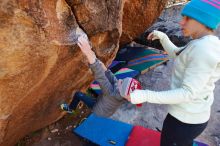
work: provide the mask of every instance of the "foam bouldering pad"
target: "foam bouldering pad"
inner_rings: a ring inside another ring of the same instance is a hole
[[[161,54],[151,54],[149,55],[148,55],[138,58],[131,60],[127,63],[127,67],[134,70],[140,71],[142,74],[146,72],[151,69],[152,69],[161,64],[167,61],[168,60],[167,55]]]
[[[195,141],[194,140],[193,146],[210,146],[206,144],[201,142]]]
[[[118,61],[125,61],[127,62],[131,60],[152,54],[165,54],[165,52],[154,48],[148,47],[124,47],[126,48],[121,48],[116,55],[115,59],[113,60]]]
[[[127,62],[136,58],[138,58],[146,55],[149,54],[148,51],[149,50],[144,47],[124,47],[126,48],[122,48],[118,51],[114,60],[119,61],[127,61]]]
[[[107,68],[110,69],[114,74],[116,72],[127,65],[126,61],[112,61],[111,65]]]
[[[92,142],[101,146],[124,146],[128,138],[133,127],[132,125],[110,119],[109,118],[99,117],[94,114],[91,114],[88,118],[81,123],[76,129],[73,129],[73,132],[82,137]]]
[[[128,140],[126,144],[126,146],[160,146],[160,133],[154,130],[148,129],[141,126],[134,126]]]
[[[160,139],[161,133],[157,131],[140,126],[134,126],[129,137],[128,142],[127,140],[126,146],[160,146]],[[208,146],[208,145],[201,142],[195,141],[194,140],[193,146]]]
[[[167,54],[165,54],[165,52],[152,48],[146,47],[128,47],[120,49],[116,56],[115,60],[119,60],[118,61],[122,60],[127,61],[127,66],[124,66],[131,69],[136,70],[143,74],[144,73],[151,69],[167,61],[168,59]]]
[[[123,79],[127,77],[135,78],[136,76],[140,74],[140,72],[132,69],[126,68],[121,68],[120,70],[115,73],[116,78],[119,79]]]

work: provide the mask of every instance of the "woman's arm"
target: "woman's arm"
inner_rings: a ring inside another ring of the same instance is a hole
[[[176,53],[182,49],[183,48],[180,48],[174,45],[170,40],[166,34],[162,32],[154,30],[154,31],[149,34],[147,38],[149,40],[154,40],[159,39],[160,42],[165,50],[171,58],[175,58],[176,57]]]
[[[165,91],[160,91],[140,90],[136,90],[130,94],[131,102],[135,104],[139,103],[148,102],[152,103],[169,104],[176,104],[186,102],[190,102],[198,98],[204,98],[208,95],[200,95],[203,90],[206,86],[213,74],[213,73],[219,65],[219,59],[220,58],[216,57],[215,53],[210,53],[211,51],[203,46],[202,44],[192,47],[192,52],[188,55],[186,67],[182,70],[184,73],[182,81],[182,85],[179,88],[171,90]]]

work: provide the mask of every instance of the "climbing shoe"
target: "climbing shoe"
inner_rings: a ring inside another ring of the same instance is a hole
[[[63,111],[67,111],[66,112],[71,114],[75,113],[75,111],[69,108],[69,105],[65,103],[64,103],[60,105],[60,107]]]

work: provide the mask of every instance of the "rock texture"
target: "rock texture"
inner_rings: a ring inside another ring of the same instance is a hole
[[[124,44],[131,41],[140,34],[142,33],[153,24],[157,17],[158,18],[159,16],[161,11],[162,11],[168,0],[162,0],[158,1],[152,0],[128,0],[130,1],[126,1],[124,8],[123,22],[122,25],[123,30],[121,39],[120,40],[120,44]]]
[[[75,44],[77,38],[83,31],[87,33],[91,40],[94,49],[97,55],[104,63],[109,64],[117,52],[121,34],[129,34],[129,39],[121,38],[122,42],[126,42],[136,36],[151,24],[159,15],[167,0],[162,0],[159,2],[155,0],[141,0],[137,1],[133,0],[128,1],[122,0],[113,0],[109,1],[97,0],[54,0],[50,1],[42,0],[1,0],[0,3],[0,67],[0,146],[8,146],[13,145],[21,138],[27,134],[43,127],[61,118],[63,114],[59,111],[59,104],[68,98],[73,91],[86,89],[92,79],[91,72],[88,70],[87,63],[79,50]],[[144,15],[148,21],[138,21],[143,19]],[[131,11],[133,12],[132,18]]]

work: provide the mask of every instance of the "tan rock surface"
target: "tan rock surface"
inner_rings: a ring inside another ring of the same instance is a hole
[[[8,146],[13,145],[21,138],[27,134],[43,127],[57,120],[63,116],[59,109],[59,104],[65,100],[71,95],[72,91],[86,89],[92,79],[91,72],[88,70],[87,63],[75,43],[78,34],[81,33],[81,28],[88,34],[91,40],[97,56],[107,64],[109,64],[117,51],[122,30],[122,23],[126,22],[126,26],[130,25],[134,22],[140,23],[135,20],[126,21],[121,19],[124,11],[124,16],[130,11],[127,7],[123,11],[124,1],[110,0],[112,1],[95,0],[91,1],[87,0],[82,1],[80,0],[55,0],[51,1],[41,0],[1,0],[0,3],[0,67],[0,146]],[[150,0],[145,7],[153,7],[158,4],[155,0]],[[157,15],[148,14],[141,17],[147,16],[150,23]],[[142,23],[139,27],[144,29],[149,26]],[[136,16],[142,9],[134,9]],[[126,6],[132,6],[132,1],[127,1]],[[162,9],[161,4],[158,8],[157,13]],[[142,6],[137,2],[145,2],[144,0],[133,3]],[[132,17],[123,17],[123,19],[131,19]],[[138,34],[136,30],[132,37]],[[153,10],[152,8],[145,9]]]
[[[124,9],[123,21],[122,26],[123,30],[122,35],[120,40],[120,44],[124,44],[131,41],[140,34],[144,32],[146,29],[150,27],[159,16],[161,11],[162,11],[166,4],[168,0],[162,0],[158,1],[154,0],[128,0],[125,2]]]

